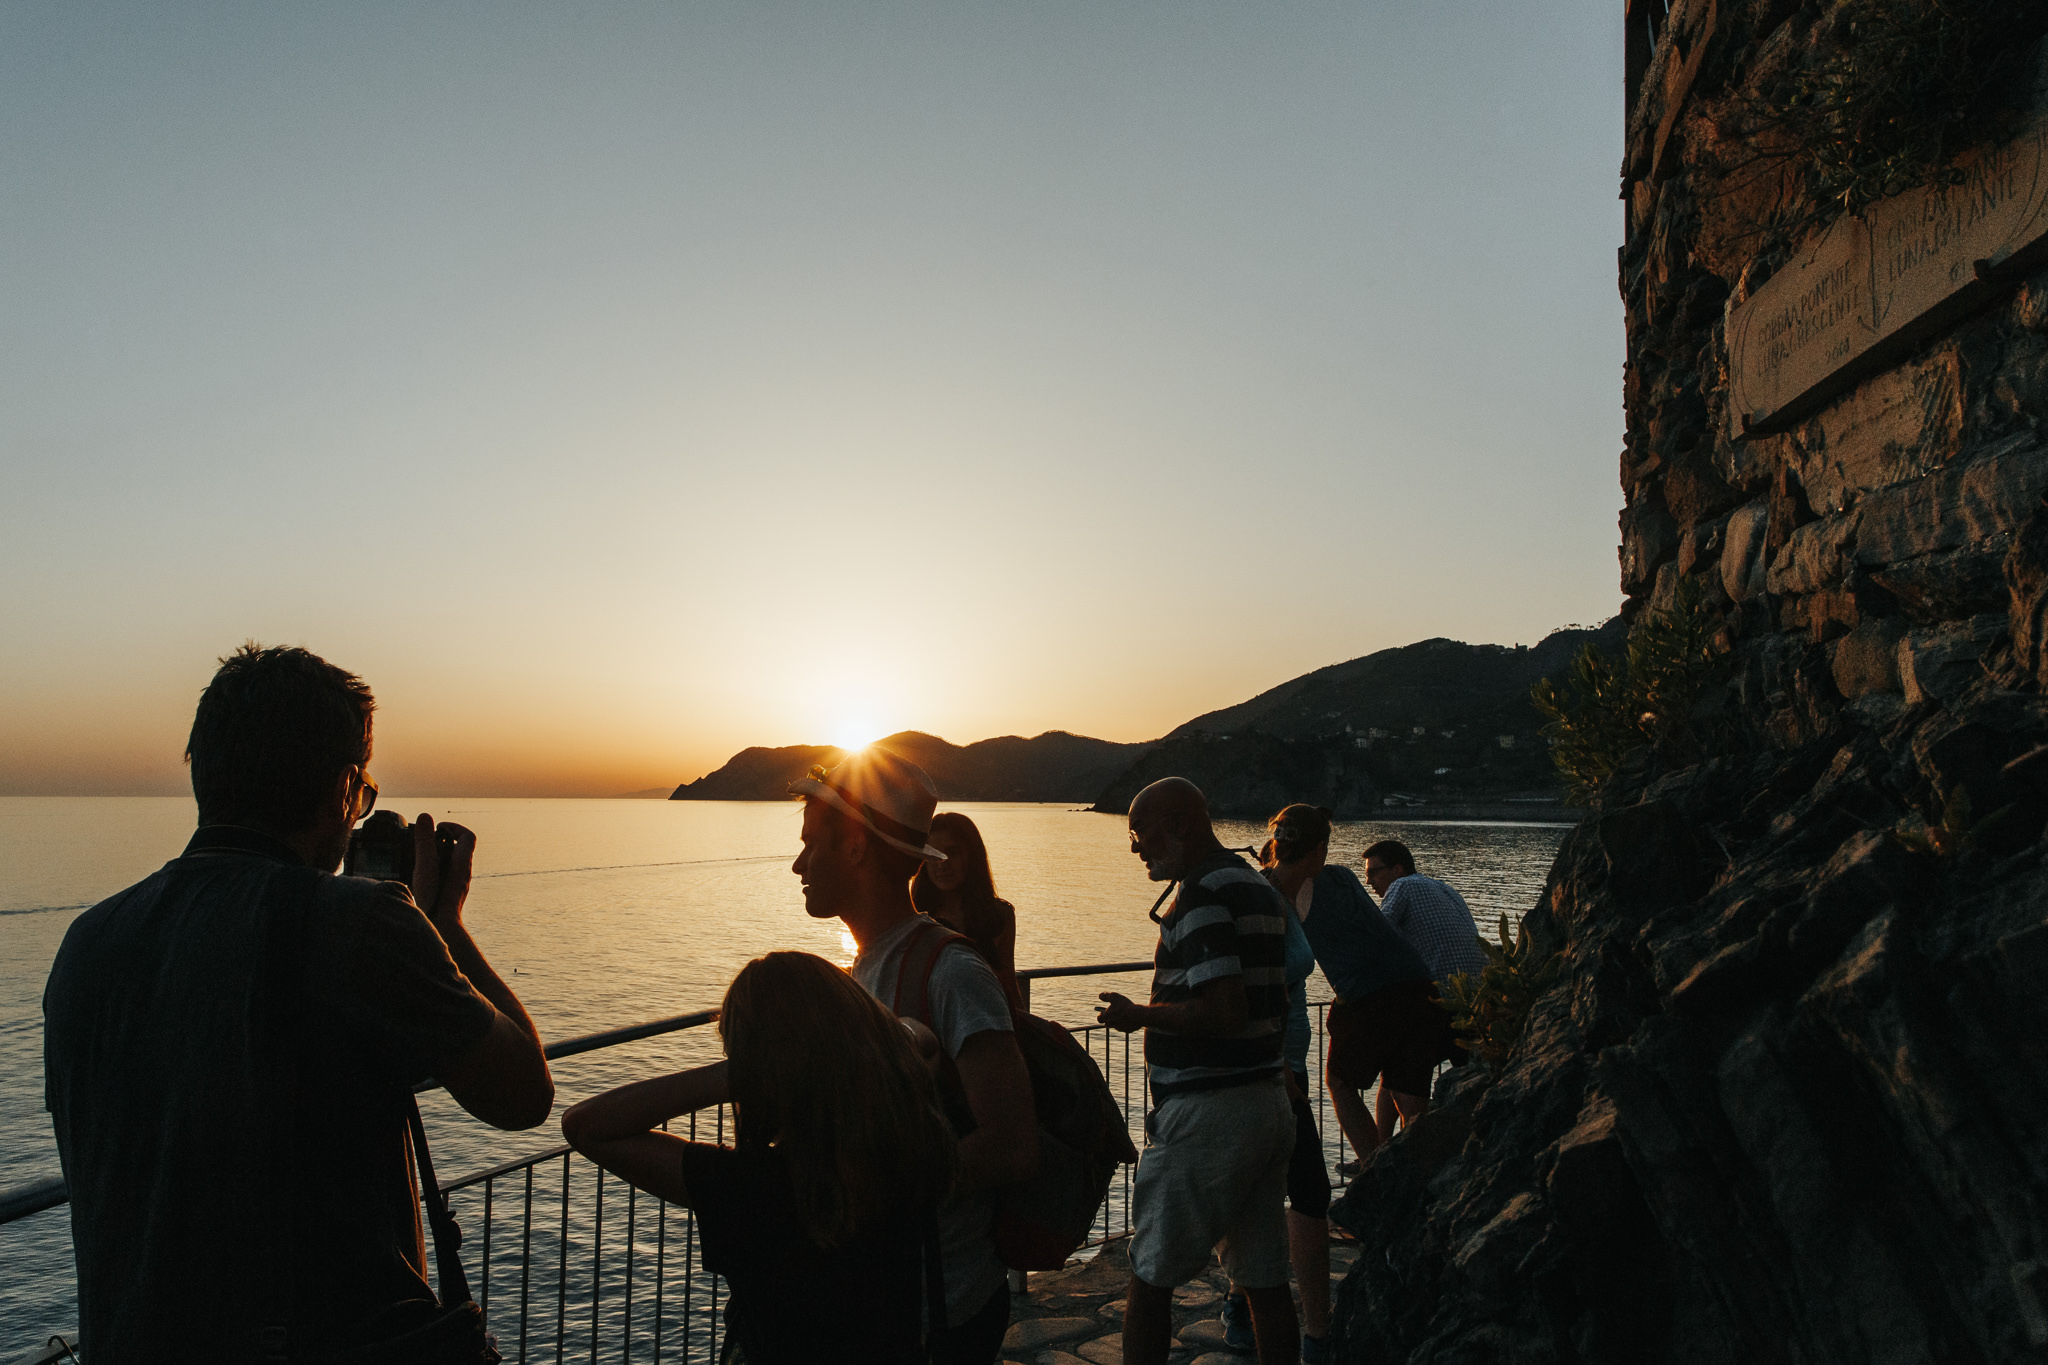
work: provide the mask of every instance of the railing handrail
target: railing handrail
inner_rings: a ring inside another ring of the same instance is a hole
[[[0,1226],[67,1202],[68,1194],[63,1176],[52,1176],[0,1190]]]
[[[696,1011],[615,1029],[571,1037],[544,1046],[545,1055],[551,1061],[713,1023],[719,1018],[719,1009]],[[0,1226],[68,1202],[68,1193],[62,1176],[52,1176],[0,1190]],[[1025,969],[1015,973],[1020,980],[1029,980],[1119,973],[1153,969],[1154,962],[1144,961]],[[533,1162],[534,1158],[523,1157],[491,1170],[475,1173],[444,1184],[443,1189],[455,1190]],[[439,1088],[439,1082],[430,1080],[417,1087],[419,1093]],[[547,1154],[556,1157],[563,1148]]]
[[[1068,967],[1035,968],[1016,971],[1015,976],[1021,980],[1030,980],[1065,977],[1119,973],[1153,969],[1156,964],[1150,960],[1136,962],[1110,963]]]

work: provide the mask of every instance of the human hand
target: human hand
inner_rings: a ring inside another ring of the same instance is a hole
[[[446,823],[437,826],[430,814],[422,812],[412,826],[414,861],[410,885],[415,901],[433,922],[459,923],[472,876],[476,835],[460,824]],[[443,873],[441,854],[444,843],[449,851],[445,877]]]
[[[1146,1007],[1137,1004],[1124,995],[1114,992],[1100,992],[1098,998],[1106,1002],[1098,1011],[1098,1022],[1127,1034],[1145,1026]]]

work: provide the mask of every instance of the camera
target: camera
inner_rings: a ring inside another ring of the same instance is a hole
[[[411,882],[414,869],[415,849],[413,827],[396,811],[378,810],[373,812],[350,834],[344,865],[345,874],[387,881]],[[437,829],[435,842],[439,869],[444,884],[450,870],[454,847],[454,834],[450,829]]]

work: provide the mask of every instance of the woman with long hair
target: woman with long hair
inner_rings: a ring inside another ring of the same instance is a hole
[[[727,989],[718,1025],[726,1060],[608,1091],[567,1109],[560,1124],[568,1143],[605,1170],[671,1203],[694,1209],[708,1268],[724,1276],[732,1292],[727,1329],[747,1365],[844,1360],[876,1365],[905,1365],[922,1359],[921,1324],[927,1286],[922,1255],[934,1211],[951,1186],[956,1160],[953,1133],[939,1110],[929,1069],[904,1026],[843,971],[811,954],[777,951],[748,963]],[[689,1141],[658,1129],[667,1120],[729,1101],[734,1109],[735,1148]]]
[[[946,855],[945,860],[921,862],[910,886],[915,909],[969,938],[996,974],[1013,1008],[1025,1007],[1014,966],[1016,923],[1014,906],[996,894],[986,846],[976,825],[969,817],[956,811],[934,815],[928,842]]]

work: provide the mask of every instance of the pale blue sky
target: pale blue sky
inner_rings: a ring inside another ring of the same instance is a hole
[[[691,778],[745,743],[825,742],[847,727],[920,727],[959,741],[1057,728],[1135,741],[1320,665],[1429,636],[1519,643],[1614,611],[1622,330],[1614,283],[1622,120],[1618,3],[1238,4],[205,4],[10,3],[0,16],[0,633],[0,791],[176,790],[184,725],[214,658],[246,637],[305,644],[366,675],[381,695],[379,769],[412,790],[603,792]]]

